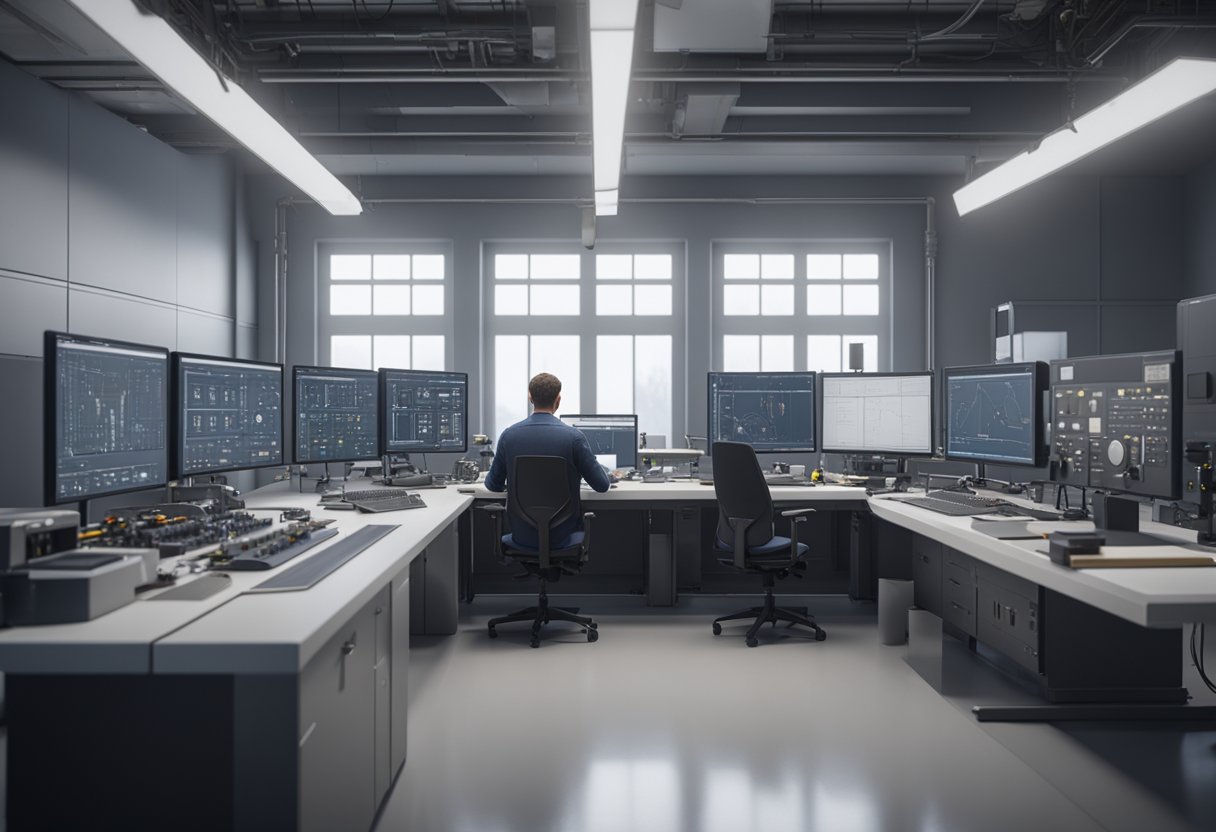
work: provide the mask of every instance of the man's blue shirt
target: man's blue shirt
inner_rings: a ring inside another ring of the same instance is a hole
[[[563,457],[567,463],[567,473],[576,504],[574,516],[554,529],[551,539],[553,549],[560,548],[574,532],[581,528],[581,511],[579,505],[579,479],[584,479],[597,492],[607,492],[611,486],[608,477],[597,461],[581,431],[564,423],[551,413],[537,412],[508,428],[498,437],[496,454],[485,480],[485,487],[492,492],[506,491],[510,486],[508,478],[516,457],[536,455]],[[515,543],[527,547],[539,547],[539,540],[535,530],[529,528],[511,528]]]

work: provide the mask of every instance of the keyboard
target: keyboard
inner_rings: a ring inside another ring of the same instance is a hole
[[[293,566],[253,587],[250,592],[300,591],[309,589],[399,526],[393,525],[367,525],[338,540],[305,561]]]
[[[388,499],[400,496],[404,492],[399,488],[383,488],[379,489],[350,490],[323,496],[322,502],[338,500],[351,503],[366,500]]]
[[[414,509],[427,507],[420,495],[413,493],[399,493],[387,498],[369,499],[364,498],[356,499],[352,503],[359,511],[367,513],[374,513]]]
[[[986,514],[1000,513],[1004,507],[1013,507],[1009,502],[998,498],[989,498],[957,491],[934,491],[925,496],[908,499],[902,502],[950,516],[972,516]]]

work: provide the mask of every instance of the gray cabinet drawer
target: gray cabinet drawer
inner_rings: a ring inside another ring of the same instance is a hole
[[[942,548],[941,544],[918,535],[913,537],[912,549],[913,559],[914,601],[917,607],[941,616],[942,608],[941,586],[942,578],[941,564],[942,556]]]
[[[943,582],[942,593],[942,617],[944,621],[953,625],[969,636],[976,636],[975,608],[976,604],[976,588],[973,581],[962,582],[954,577],[946,577]]]

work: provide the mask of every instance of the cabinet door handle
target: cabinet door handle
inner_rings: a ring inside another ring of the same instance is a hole
[[[955,586],[957,586],[961,587],[961,583],[957,581],[958,580],[952,578],[948,578],[948,581]]]
[[[354,653],[357,645],[354,641],[349,641],[342,644],[341,651],[344,656],[349,656]]]

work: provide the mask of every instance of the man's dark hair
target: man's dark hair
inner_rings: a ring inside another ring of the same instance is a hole
[[[561,381],[554,375],[547,373],[539,373],[530,380],[528,390],[535,408],[546,410],[552,409],[562,388]]]

